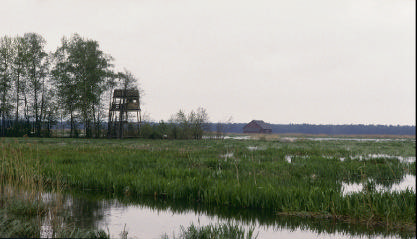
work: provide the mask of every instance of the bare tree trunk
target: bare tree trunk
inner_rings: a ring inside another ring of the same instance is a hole
[[[15,121],[16,125],[18,124],[19,114],[19,99],[20,83],[20,72],[17,73],[16,84],[16,106]]]
[[[45,105],[45,98],[44,100],[45,91],[44,78],[42,81],[42,90],[40,111],[39,122],[39,134],[41,133],[43,126],[42,128],[42,124],[45,120],[44,121],[45,115],[44,117]]]
[[[74,122],[74,118],[72,108],[70,111],[70,136],[72,139],[75,135]]]
[[[93,138],[97,137],[96,122],[95,106],[93,106],[92,109],[93,119],[92,132],[92,136]]]
[[[24,106],[25,104],[24,109],[24,116],[27,122],[29,122],[28,116],[27,112],[28,114],[28,104],[26,94],[24,94]]]
[[[119,100],[120,104],[119,122],[119,138],[123,138],[123,120],[124,104],[124,98]]]
[[[107,129],[107,133],[109,139],[112,135],[112,131],[111,133],[112,130],[112,110],[111,112],[112,104],[113,88],[111,88],[110,94],[109,107],[108,122]]]

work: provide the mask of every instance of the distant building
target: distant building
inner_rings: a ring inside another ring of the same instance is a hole
[[[252,121],[243,127],[243,133],[264,133],[268,134],[272,133],[272,129],[270,125],[261,120],[252,120]]]

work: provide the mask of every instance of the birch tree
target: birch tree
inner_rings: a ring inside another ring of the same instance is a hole
[[[45,94],[46,90],[45,85],[46,78],[48,74],[48,55],[45,51],[44,46],[46,42],[44,38],[40,35],[36,33],[26,33],[24,37],[28,45],[27,60],[26,72],[28,83],[28,87],[29,93],[31,97],[31,112],[34,123],[35,135],[40,137],[41,133],[41,120],[43,116],[45,108]]]
[[[86,137],[93,137],[92,125],[95,121],[100,107],[102,94],[108,89],[109,82],[113,78],[112,65],[112,57],[100,50],[98,42],[91,40],[86,40],[75,34],[68,40],[64,38],[62,42],[62,46],[58,48],[54,55],[55,59],[55,66],[53,70],[54,81],[57,86],[58,94],[60,100],[65,106],[71,114],[71,120],[73,120],[74,113],[78,112],[84,125],[84,130]]]
[[[10,115],[12,107],[10,94],[11,84],[12,86],[11,72],[12,58],[13,54],[12,49],[12,38],[5,36],[0,39],[0,115],[1,119],[0,132],[0,136],[5,136],[6,132],[6,124],[8,124],[9,120],[6,122]]]
[[[18,127],[19,122],[19,115],[20,101],[25,99],[25,90],[26,89],[25,84],[26,84],[25,77],[25,67],[27,66],[28,54],[28,45],[25,38],[20,36],[16,36],[13,40],[13,53],[12,76],[14,84],[15,112],[15,127]]]

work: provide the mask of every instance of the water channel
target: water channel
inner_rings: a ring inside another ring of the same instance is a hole
[[[172,238],[179,235],[181,226],[186,228],[192,224],[199,226],[228,222],[236,223],[246,229],[253,228],[259,239],[286,238],[381,238],[415,238],[415,235],[404,235],[388,231],[383,228],[369,228],[363,225],[354,225],[333,221],[329,219],[313,219],[285,216],[277,216],[267,212],[244,210],[239,211],[222,208],[202,208],[197,205],[184,205],[180,203],[170,203],[150,198],[133,201],[125,198],[113,199],[111,195],[107,197],[102,196],[98,197],[95,192],[84,192],[80,194],[65,195],[63,204],[69,216],[66,223],[74,224],[80,228],[98,228],[110,233],[111,238],[121,238],[122,231],[127,231],[127,238],[155,238],[160,239],[165,234]],[[44,233],[42,237],[48,237],[48,233]]]
[[[196,226],[212,225],[229,222],[243,227],[248,231],[251,227],[260,239],[285,238],[351,238],[416,238],[415,233],[404,234],[398,231],[388,231],[383,227],[370,227],[334,221],[330,219],[304,218],[289,216],[279,216],[269,212],[264,212],[257,210],[235,210],[221,207],[207,208],[196,205],[185,204],[178,202],[169,202],[152,198],[118,198],[113,195],[105,195],[92,191],[77,191],[66,194],[42,193],[42,201],[47,203],[52,202],[60,205],[64,214],[59,216],[58,220],[64,225],[71,225],[81,229],[101,229],[110,234],[111,238],[122,238],[121,233],[126,230],[128,238],[150,238],[161,239],[165,234],[170,238],[178,237],[182,227],[187,228],[192,224]],[[414,175],[405,175],[400,182],[392,184],[389,188],[385,187],[377,190],[388,191],[416,190]],[[41,238],[50,238],[52,234],[51,219],[45,218],[42,221]],[[348,184],[343,184],[345,194],[360,192],[364,185]],[[15,190],[11,186],[11,191]]]
[[[259,239],[286,238],[347,238],[415,238],[415,232],[411,234],[404,234],[398,231],[388,231],[383,227],[368,227],[364,225],[355,225],[334,221],[330,219],[304,218],[292,216],[279,216],[269,212],[264,212],[257,210],[236,210],[225,208],[207,208],[196,205],[185,204],[178,202],[169,202],[161,200],[157,200],[152,197],[148,198],[121,198],[114,195],[106,195],[92,191],[77,191],[58,196],[52,193],[42,193],[42,199],[45,203],[59,200],[65,215],[59,219],[64,225],[73,225],[77,228],[84,229],[101,229],[110,234],[111,238],[122,238],[121,233],[126,230],[128,238],[150,238],[161,239],[165,234],[170,238],[178,237],[182,227],[187,228],[192,224],[196,226],[214,225],[229,222],[242,226],[247,230],[253,228]],[[414,175],[406,174],[397,182],[386,185],[375,183],[375,190],[392,192],[407,190],[416,191],[416,179]],[[344,195],[363,191],[365,186],[361,183],[342,183],[342,191]],[[41,234],[42,239],[51,237],[51,225],[50,220],[43,220]]]

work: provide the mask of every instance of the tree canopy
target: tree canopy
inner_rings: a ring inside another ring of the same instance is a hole
[[[137,81],[134,75],[128,71],[120,73],[114,71],[113,58],[101,50],[98,41],[84,38],[77,34],[62,38],[61,45],[53,52],[45,52],[46,40],[38,33],[27,33],[22,36],[11,37],[7,36],[0,38],[0,136],[12,135],[17,136],[25,134],[39,136],[50,135],[51,125],[60,118],[71,121],[71,128],[70,137],[78,136],[77,126],[81,124],[86,137],[97,137],[101,134],[100,123],[105,115],[106,107],[105,99],[115,87],[121,87],[127,85],[137,87]]]

